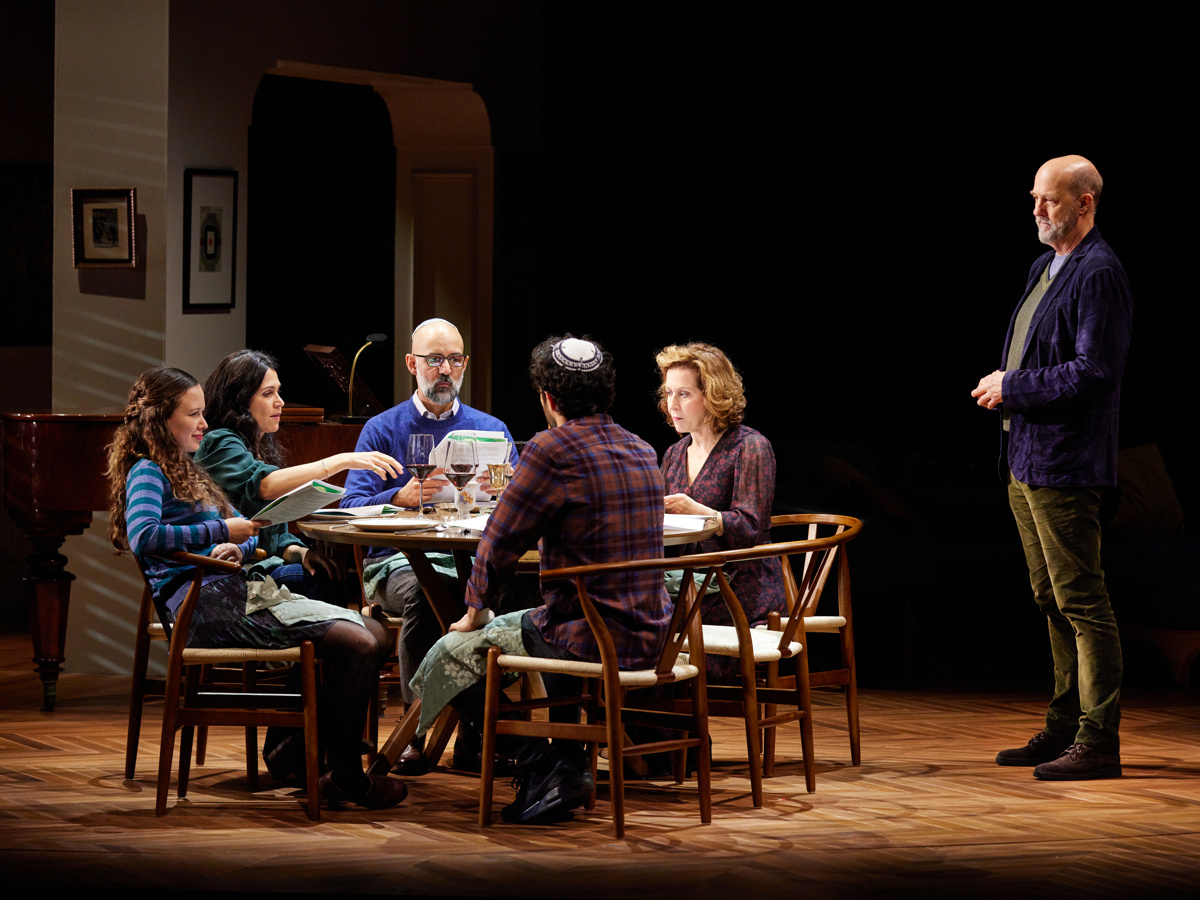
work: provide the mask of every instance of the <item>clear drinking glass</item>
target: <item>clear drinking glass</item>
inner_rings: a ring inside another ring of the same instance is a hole
[[[434,439],[432,434],[411,434],[408,443],[406,466],[414,478],[421,486],[423,499],[423,484],[435,468],[430,458],[434,448]],[[419,510],[423,510],[423,501],[417,505]]]
[[[477,461],[476,442],[472,439],[465,440],[452,440],[448,443],[445,476],[455,486],[457,494],[456,500],[460,518],[464,519],[468,517],[474,504],[474,496],[469,486],[476,476]]]

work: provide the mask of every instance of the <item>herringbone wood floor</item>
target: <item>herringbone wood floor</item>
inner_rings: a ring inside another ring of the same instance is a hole
[[[570,823],[551,827],[475,826],[476,779],[440,771],[409,781],[410,799],[392,812],[326,811],[321,825],[309,823],[288,789],[246,794],[239,730],[218,729],[210,741],[208,766],[195,772],[191,796],[160,819],[153,815],[158,710],[147,712],[137,781],[122,780],[127,684],[117,677],[64,675],[55,713],[40,711],[40,683],[30,669],[28,635],[0,633],[0,876],[4,884],[137,890],[499,896],[645,897],[774,896],[793,890],[798,897],[1040,896],[1069,897],[1196,896],[1200,866],[1200,708],[1195,691],[1143,692],[1127,698],[1123,727],[1125,778],[1091,783],[1040,783],[1026,769],[1000,768],[991,762],[997,749],[1021,743],[1038,727],[1044,697],[1030,695],[866,691],[862,698],[864,765],[850,768],[839,694],[816,697],[817,793],[806,794],[800,765],[786,762],[766,784],[766,808],[751,807],[740,731],[729,721],[715,721],[714,824],[700,826],[691,784],[630,785],[627,841],[612,840],[606,798]],[[798,731],[788,730],[781,740],[781,760],[794,760],[799,752]],[[507,802],[511,791],[502,784],[496,801]]]

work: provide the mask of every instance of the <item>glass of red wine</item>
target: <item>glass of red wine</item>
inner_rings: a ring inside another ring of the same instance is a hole
[[[436,467],[431,460],[434,445],[434,439],[432,434],[418,434],[410,434],[408,444],[406,466],[414,478],[421,486],[421,499],[418,504],[418,509],[423,511],[423,484]]]
[[[456,501],[460,520],[467,518],[474,504],[474,495],[469,486],[476,476],[477,463],[476,442],[472,439],[453,439],[448,442],[446,459],[445,476],[456,488]]]

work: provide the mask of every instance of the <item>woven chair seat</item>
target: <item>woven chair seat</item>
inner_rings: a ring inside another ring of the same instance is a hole
[[[510,670],[572,675],[580,677],[599,678],[603,673],[602,664],[576,660],[550,659],[513,655],[502,655],[497,659],[500,666]],[[698,676],[698,668],[689,663],[686,655],[681,654],[669,674],[661,676],[652,669],[619,671],[619,682],[622,687],[644,687],[662,683],[686,680]]]
[[[805,632],[835,633],[846,626],[847,622],[846,618],[842,616],[808,616],[804,618]],[[785,628],[789,621],[789,617],[782,617],[780,621],[781,626]],[[759,629],[768,630],[767,625],[755,626]]]
[[[770,662],[799,655],[802,650],[802,643],[792,641],[788,646],[786,654],[780,651],[779,633],[760,629],[750,630],[755,662]],[[738,657],[740,653],[736,629],[732,626],[724,626],[703,624],[702,629],[705,653],[719,656]],[[684,646],[685,652],[687,648],[686,642]]]
[[[256,662],[300,662],[301,652],[299,647],[274,650],[255,648],[186,648],[181,652],[184,665]]]

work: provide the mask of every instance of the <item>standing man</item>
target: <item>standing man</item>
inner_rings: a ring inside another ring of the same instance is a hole
[[[469,360],[459,330],[447,320],[433,317],[417,326],[412,335],[411,352],[406,355],[406,366],[418,384],[412,398],[367,421],[357,443],[357,451],[377,450],[404,462],[411,433],[433,434],[435,447],[450,431],[475,430],[502,432],[511,443],[512,437],[503,421],[461,403],[458,397]],[[407,684],[428,650],[443,632],[404,554],[376,548],[364,566],[364,585],[369,599],[380,603],[389,614],[403,616],[397,655],[404,703],[411,703],[414,697]],[[385,479],[368,469],[350,472],[340,506],[351,507],[384,504],[419,508],[449,481],[431,476],[422,486],[406,469]],[[396,770],[399,774],[418,775],[427,770],[419,743],[403,751]],[[455,767],[478,770],[478,737],[455,745]],[[428,554],[432,564],[444,577],[457,580],[454,560],[450,554]]]
[[[995,762],[1008,766],[1034,766],[1035,777],[1054,781],[1120,777],[1119,702],[1122,667],[1120,641],[1101,566],[1099,509],[1102,489],[1117,485],[1117,445],[1120,384],[1129,348],[1133,303],[1125,271],[1094,223],[1103,181],[1093,164],[1079,155],[1051,159],[1038,170],[1031,193],[1040,242],[1054,248],[1033,263],[1023,297],[1010,322],[1000,369],[982,378],[972,395],[981,407],[1002,409],[1009,500],[1023,543],[1035,600],[1047,617],[1056,682],[1043,729],[1023,747],[1000,751]]]
[[[600,662],[599,652],[571,581],[543,583],[539,607],[492,618],[505,584],[513,577],[520,556],[537,544],[542,569],[661,557],[663,549],[664,488],[654,449],[618,425],[607,414],[616,393],[612,358],[596,342],[567,336],[547,340],[534,349],[529,370],[550,428],[529,440],[480,542],[466,594],[467,612],[429,653],[412,684],[423,697],[421,728],[428,727],[447,701],[477,725],[482,716],[484,658],[474,651],[496,644],[510,653]],[[622,667],[645,667],[660,654],[673,611],[660,571],[602,574],[589,579],[588,592],[609,629]],[[552,821],[581,804],[594,786],[582,744],[557,740],[540,752],[521,753],[528,767],[514,803],[502,810],[505,821],[524,823]]]

